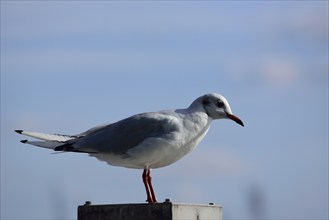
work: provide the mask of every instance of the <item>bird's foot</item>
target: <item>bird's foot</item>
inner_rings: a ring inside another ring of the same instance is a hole
[[[153,204],[158,202],[157,201],[150,198],[145,201],[149,204]]]

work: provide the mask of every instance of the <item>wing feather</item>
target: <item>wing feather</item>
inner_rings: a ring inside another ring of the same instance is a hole
[[[164,113],[156,113],[146,113],[135,115],[112,124],[103,127],[95,131],[89,133],[83,137],[68,142],[65,146],[68,147],[72,147],[77,150],[81,151],[90,152],[125,154],[130,149],[136,146],[148,138],[155,137],[160,137],[178,129],[175,116]],[[56,149],[60,151],[60,148]]]

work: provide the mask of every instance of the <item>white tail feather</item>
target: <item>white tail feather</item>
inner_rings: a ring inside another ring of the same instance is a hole
[[[64,135],[54,134],[47,134],[36,132],[28,132],[20,130],[15,131],[20,134],[32,137],[38,139],[46,141],[53,141],[64,142],[73,139],[77,138],[73,136]]]
[[[49,149],[53,149],[58,146],[63,145],[63,143],[62,142],[52,141],[32,141],[24,140],[20,142],[24,143],[29,144],[40,147]]]

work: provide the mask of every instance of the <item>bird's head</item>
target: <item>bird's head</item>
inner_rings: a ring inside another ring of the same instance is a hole
[[[239,124],[239,125],[244,126],[243,122],[236,116],[232,113],[231,109],[227,100],[221,95],[215,93],[211,93],[203,96],[199,99],[201,102],[204,110],[207,114],[207,115],[213,119],[229,119],[234,121]]]

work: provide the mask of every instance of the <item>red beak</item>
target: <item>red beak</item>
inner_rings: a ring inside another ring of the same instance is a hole
[[[228,118],[234,121],[240,125],[244,127],[244,125],[242,121],[236,116],[232,114],[228,113],[227,114]]]

